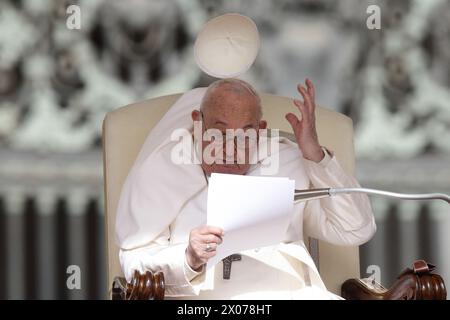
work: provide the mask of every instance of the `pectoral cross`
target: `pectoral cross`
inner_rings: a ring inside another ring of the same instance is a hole
[[[230,279],[231,271],[231,266],[233,261],[240,261],[242,257],[241,256],[240,254],[233,254],[227,257],[222,260],[223,264],[223,279],[229,280]]]

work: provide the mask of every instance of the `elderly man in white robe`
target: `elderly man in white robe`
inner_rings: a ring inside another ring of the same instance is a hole
[[[215,129],[225,134],[227,129],[258,130],[267,128],[267,123],[263,119],[260,98],[250,84],[238,79],[222,79],[213,83],[207,88],[194,89],[181,97],[151,132],[124,184],[118,208],[116,228],[120,252],[120,262],[126,278],[130,280],[135,269],[142,273],[147,270],[164,272],[166,297],[197,299],[331,299],[340,298],[327,290],[303,242],[303,231],[316,238],[338,245],[355,246],[366,242],[375,234],[376,226],[368,197],[363,194],[347,195],[331,199],[327,198],[295,205],[292,219],[283,242],[272,246],[248,250],[228,258],[228,267],[233,259],[231,274],[228,268],[214,268],[214,285],[205,287],[205,266],[208,260],[216,254],[216,248],[227,238],[223,230],[215,226],[206,225],[206,205],[208,180],[211,173],[220,173],[244,175],[261,175],[261,162],[251,164],[247,145],[244,160],[239,162],[237,148],[223,148],[223,156],[234,161],[203,161],[199,164],[182,165],[174,163],[171,155],[176,142],[168,139],[166,129],[176,130],[178,126],[186,128],[193,146],[201,142],[204,150],[212,141],[196,141],[193,132],[193,122],[201,121],[203,131]],[[359,187],[357,180],[344,172],[332,151],[319,144],[315,124],[315,90],[311,81],[307,79],[304,84],[298,84],[298,90],[303,100],[293,99],[293,107],[301,112],[300,120],[293,112],[284,116],[292,127],[297,143],[279,138],[279,169],[277,176],[286,176],[294,180],[298,189],[334,187]]]

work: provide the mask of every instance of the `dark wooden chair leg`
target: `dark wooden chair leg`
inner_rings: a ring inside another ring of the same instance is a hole
[[[164,276],[162,272],[153,273],[148,270],[145,274],[141,274],[136,270],[130,283],[126,282],[125,278],[121,277],[116,277],[113,282],[112,287],[112,300],[160,300],[164,299],[165,286],[164,281]]]

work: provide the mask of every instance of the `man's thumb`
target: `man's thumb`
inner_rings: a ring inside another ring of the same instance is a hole
[[[292,113],[287,113],[285,117],[287,121],[291,124],[291,126],[295,127],[299,121],[297,117]]]

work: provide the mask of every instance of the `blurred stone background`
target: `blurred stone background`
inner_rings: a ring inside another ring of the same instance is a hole
[[[442,192],[450,194],[450,0],[420,0],[363,1],[351,0],[251,0],[247,1],[167,0],[78,0],[1,0],[0,5],[0,299],[67,299],[106,298],[106,277],[103,216],[101,146],[101,123],[106,112],[136,101],[208,85],[213,79],[202,73],[193,60],[193,42],[202,25],[211,18],[227,12],[238,12],[249,16],[257,23],[261,37],[261,50],[253,67],[243,77],[259,90],[289,96],[296,96],[296,84],[308,77],[315,82],[318,104],[346,114],[354,120],[358,171],[358,178],[363,186],[403,192]],[[361,277],[375,276],[383,285],[390,286],[397,275],[415,259],[422,258],[437,265],[439,273],[450,283],[450,254],[445,244],[450,242],[450,208],[439,202],[404,202],[372,197],[378,227],[377,235],[361,249]],[[381,30],[369,30],[366,25],[368,6],[374,4],[381,8]],[[68,265],[78,265],[81,271],[81,289],[69,290],[66,285]],[[67,27],[67,6],[77,4],[81,10],[81,28],[72,30]]]

